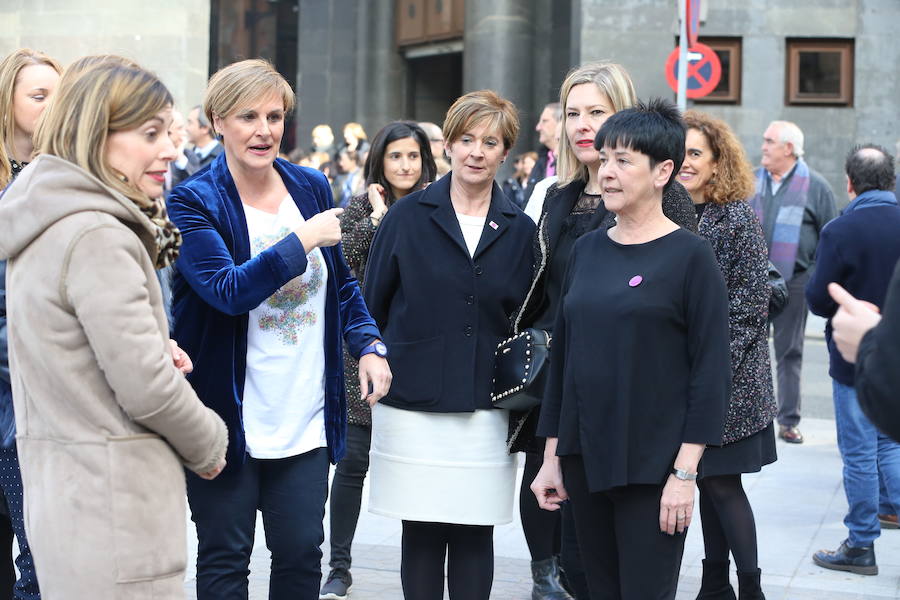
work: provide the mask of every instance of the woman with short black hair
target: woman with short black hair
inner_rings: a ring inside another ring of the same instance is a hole
[[[600,154],[599,181],[606,209],[616,214],[616,226],[587,233],[573,245],[556,319],[549,381],[537,432],[547,438],[543,467],[531,486],[543,509],[556,510],[565,498],[571,499],[577,531],[597,533],[577,536],[591,597],[674,599],[686,530],[691,518],[698,465],[706,445],[720,445],[730,379],[727,292],[709,243],[668,219],[662,211],[663,191],[670,186],[684,158],[684,126],[676,109],[669,102],[657,101],[615,113],[600,129],[593,144]]]

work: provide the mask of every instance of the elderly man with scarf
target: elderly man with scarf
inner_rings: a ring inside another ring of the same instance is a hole
[[[806,296],[812,313],[830,319],[825,329],[829,352],[838,443],[844,465],[843,482],[849,506],[844,522],[850,535],[835,551],[818,551],[813,556],[814,563],[825,568],[875,576],[878,572],[873,543],[880,533],[879,514],[879,475],[883,479],[887,503],[900,508],[900,444],[879,431],[862,412],[854,386],[854,366],[843,359],[834,342],[831,321],[839,307],[827,290],[830,282],[837,283],[858,299],[883,308],[892,273],[900,257],[900,209],[893,191],[895,185],[893,158],[884,148],[872,145],[853,147],[846,160],[847,188],[850,204],[823,230],[816,255],[816,269],[806,288]]]
[[[803,133],[793,122],[773,121],[765,131],[760,168],[756,172],[756,193],[750,202],[762,224],[769,250],[769,257],[788,283],[788,303],[783,312],[773,319],[775,356],[777,364],[777,388],[779,437],[788,443],[803,443],[803,437],[799,430],[801,395],[800,386],[803,345],[807,312],[804,289],[813,270],[816,247],[825,224],[836,216],[837,211],[832,191],[822,176],[808,167],[803,158]]]

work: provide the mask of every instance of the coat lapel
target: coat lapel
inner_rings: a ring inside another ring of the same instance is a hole
[[[509,229],[509,218],[515,216],[515,212],[509,200],[503,193],[499,186],[495,182],[493,185],[491,201],[484,228],[477,248],[473,256],[473,260],[476,259],[483,253]]]
[[[573,208],[585,186],[584,182],[573,182],[563,187],[558,189],[557,194],[552,198],[547,199],[555,204],[547,209],[545,229],[546,228],[548,243],[548,248],[555,248],[562,230],[565,219],[571,213]]]
[[[419,201],[424,204],[435,207],[431,214],[431,218],[444,233],[455,242],[460,249],[468,256],[469,254],[461,229],[450,199],[450,179],[453,173],[449,173],[425,189]]]
[[[227,216],[227,222],[222,224],[231,229],[232,237],[231,241],[233,258],[236,264],[242,264],[250,259],[250,242],[246,217],[240,197],[233,179],[227,166],[226,156],[223,152],[213,160],[209,167],[213,171],[218,193],[223,198]]]

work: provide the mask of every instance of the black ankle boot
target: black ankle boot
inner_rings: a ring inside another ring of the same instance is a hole
[[[729,581],[729,571],[730,561],[720,561],[703,559],[703,571],[701,588],[696,600],[737,600],[734,590]]]
[[[532,561],[531,566],[533,581],[532,596],[532,600],[573,600],[572,596],[570,596],[562,586],[559,579],[559,568],[556,556],[551,558],[539,561]]]
[[[761,572],[760,568],[752,572],[737,572],[739,587],[739,600],[766,600],[762,591],[760,583]]]

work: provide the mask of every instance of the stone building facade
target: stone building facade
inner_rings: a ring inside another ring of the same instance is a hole
[[[522,135],[515,151],[530,149],[537,144],[533,126],[543,105],[557,98],[559,85],[568,69],[587,60],[609,59],[624,64],[633,76],[639,96],[675,96],[664,80],[665,59],[677,42],[676,0],[297,0],[0,0],[0,50],[26,45],[45,50],[65,62],[84,53],[117,52],[131,57],[159,73],[183,107],[199,102],[207,74],[235,59],[257,56],[271,59],[297,88],[299,104],[288,143],[307,147],[311,129],[318,123],[329,123],[338,135],[343,122],[360,121],[371,135],[387,122],[401,117],[439,122],[450,103],[465,91],[490,87],[516,103],[522,118]],[[739,48],[739,56],[729,55],[728,65],[740,92],[730,100],[688,103],[728,120],[745,144],[751,160],[758,161],[762,133],[770,119],[794,120],[805,132],[808,162],[830,181],[838,198],[843,200],[843,157],[853,142],[872,141],[892,148],[900,135],[900,78],[895,75],[900,60],[900,0],[704,0],[700,41],[712,40]],[[832,67],[835,56],[844,57],[840,72],[843,100],[799,98],[792,86],[827,92],[834,80],[806,82],[804,69]],[[811,44],[840,48],[844,54],[804,55],[795,49]]]

